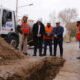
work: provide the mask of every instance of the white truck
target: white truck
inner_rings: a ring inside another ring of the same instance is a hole
[[[3,8],[0,8],[0,36],[3,38],[14,47],[17,48],[19,43],[19,37],[17,32],[16,31],[16,23],[15,12],[11,10]],[[33,25],[33,24],[32,23],[32,25]],[[30,39],[29,38],[29,40],[30,40]]]

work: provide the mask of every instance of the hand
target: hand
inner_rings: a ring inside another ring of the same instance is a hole
[[[24,34],[24,36],[28,38],[29,36],[29,34]]]
[[[79,32],[79,29],[77,28],[76,32]]]
[[[41,37],[41,34],[38,34],[37,37]]]
[[[25,36],[28,38],[29,38],[29,35]]]
[[[49,36],[50,36],[50,34],[46,35]]]
[[[55,38],[57,38],[57,35],[54,35]]]

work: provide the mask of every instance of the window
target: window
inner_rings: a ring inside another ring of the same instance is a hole
[[[8,11],[7,15],[6,19],[7,17],[7,21],[12,21],[12,14],[13,13],[9,12]]]
[[[12,21],[12,12],[5,10],[3,10],[3,16],[6,20],[7,21]]]
[[[3,10],[2,23],[3,26],[7,23],[5,22],[12,21],[12,12],[5,10]]]

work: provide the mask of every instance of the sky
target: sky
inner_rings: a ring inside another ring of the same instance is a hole
[[[50,14],[52,14],[54,10],[58,15],[59,12],[65,9],[70,8],[76,8],[79,14],[80,17],[80,0],[18,0],[18,6],[21,6],[33,3],[34,5],[33,6],[29,6],[23,7],[18,9],[18,16],[22,16],[21,17],[25,14],[28,14],[29,15],[29,19],[37,20],[35,19],[39,18],[43,18],[44,21],[48,20],[50,16]],[[13,9],[15,12],[16,8],[16,0],[0,0],[0,6],[2,3],[3,6],[9,8],[9,9]]]

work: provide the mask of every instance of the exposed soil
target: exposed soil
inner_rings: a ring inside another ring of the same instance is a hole
[[[62,67],[65,61],[64,59],[55,57],[41,57],[43,58],[30,57],[26,56],[28,57],[24,57],[24,55],[23,55],[16,50],[11,46],[4,41],[4,40],[0,38],[0,80],[51,80],[56,77],[56,76]]]
[[[4,41],[4,39],[0,38],[0,65],[3,64],[1,65],[5,64],[9,64],[7,63],[10,62],[10,61],[24,58],[24,54],[23,56],[21,53],[14,49],[14,48]]]
[[[6,65],[0,66],[0,77],[4,79],[5,80],[51,80],[56,77],[56,76],[60,70],[63,65],[65,60],[59,58],[51,57],[45,57],[40,59],[36,59],[32,57],[28,57],[27,59],[22,60],[15,62],[16,63]]]

